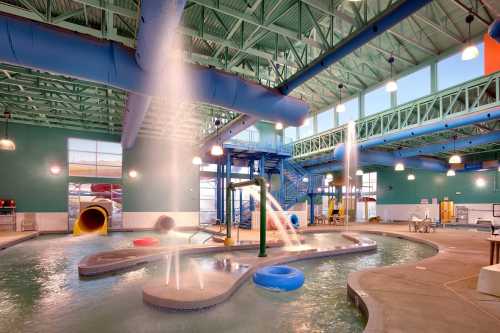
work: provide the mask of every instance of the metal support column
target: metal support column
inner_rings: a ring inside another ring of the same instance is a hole
[[[216,190],[216,216],[217,220],[222,221],[221,214],[221,187],[220,183],[221,175],[220,177],[221,172],[220,167],[221,167],[219,162],[217,162],[216,176],[215,180]]]
[[[438,92],[438,79],[437,62],[433,62],[430,66],[430,72],[431,78],[430,83],[431,85],[430,90],[431,94]]]
[[[255,162],[254,160],[250,160],[249,165],[249,178],[250,180],[254,179],[255,166]],[[252,213],[255,209],[255,205],[254,198],[251,196],[250,195],[249,202],[249,208]]]
[[[309,223],[310,225],[314,224],[314,214],[315,216],[314,209],[314,194],[312,193],[308,193],[310,204],[310,219]]]
[[[261,177],[265,177],[265,161],[266,157],[264,155],[260,158],[259,163],[259,174]]]
[[[283,158],[280,162],[279,166],[280,170],[280,195],[279,195],[281,203],[284,204],[285,202],[285,183],[284,166],[284,162]]]

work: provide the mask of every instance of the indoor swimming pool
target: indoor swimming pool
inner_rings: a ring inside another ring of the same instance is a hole
[[[128,246],[133,238],[139,237],[138,233],[119,233],[104,237],[43,236],[0,252],[0,332],[100,332],[167,332],[245,332],[252,331],[271,332],[275,331],[292,332],[362,332],[366,320],[347,298],[346,280],[349,273],[367,268],[416,261],[434,254],[435,250],[429,246],[396,238],[373,235],[365,235],[378,243],[378,251],[361,254],[352,254],[330,258],[296,262],[291,265],[303,270],[307,280],[301,289],[288,293],[274,293],[255,287],[251,281],[246,282],[228,301],[217,306],[196,312],[171,312],[157,309],[144,304],[142,300],[142,288],[146,281],[163,276],[165,272],[165,262],[157,262],[134,270],[92,279],[79,278],[77,264],[84,256],[100,251]],[[343,244],[345,240],[337,233],[306,235],[306,239],[319,245]],[[214,259],[225,255],[220,253],[191,257],[205,267],[213,265]],[[173,236],[171,241],[181,241]]]

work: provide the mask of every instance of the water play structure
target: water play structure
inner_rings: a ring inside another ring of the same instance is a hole
[[[78,236],[91,233],[102,235],[107,235],[108,225],[109,219],[108,212],[102,205],[96,204],[92,204],[81,210],[78,218],[75,223],[73,229],[73,235]]]
[[[269,266],[261,268],[254,273],[253,278],[254,283],[260,287],[270,290],[277,291],[292,291],[301,287],[305,280],[304,273],[296,268],[285,265],[277,265],[275,266]]]
[[[253,179],[248,181],[236,183],[228,183],[226,190],[226,219],[227,223],[225,244],[230,245],[235,244],[231,237],[232,217],[232,196],[235,189],[244,187],[255,186],[260,186],[260,238],[259,257],[266,257],[266,231],[267,211],[266,207],[267,197],[267,193],[266,182],[264,178],[260,176],[258,176]]]

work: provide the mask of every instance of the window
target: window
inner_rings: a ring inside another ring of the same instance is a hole
[[[419,98],[430,94],[430,78],[431,80],[430,67],[428,66],[401,78],[397,82],[398,87],[397,94],[397,101],[398,105],[400,105]]]
[[[300,139],[311,136],[314,134],[313,125],[313,121],[312,117],[310,117],[306,119],[304,125],[300,126],[299,129],[299,139]]]
[[[438,78],[438,89],[443,90],[450,87],[475,78],[484,75],[484,44],[480,42],[477,46],[479,50],[479,56],[473,60],[465,61],[461,61],[461,52],[455,54],[438,62],[437,66]]]
[[[390,94],[386,90],[385,86],[381,86],[381,87],[369,92],[365,95],[365,116],[367,116],[375,114],[390,108]]]
[[[214,178],[207,177],[202,177],[200,180],[200,223],[203,224],[213,223],[216,218],[216,182]]]
[[[362,194],[376,194],[377,190],[377,172],[371,172],[369,173],[364,173],[362,177],[362,186],[361,190]]]
[[[339,113],[338,114],[338,124],[339,126],[347,123],[350,121],[354,121],[358,119],[359,117],[359,100],[358,98],[354,98],[345,103],[346,109],[346,111]]]
[[[122,174],[122,148],[120,143],[80,139],[70,138],[68,141],[68,154],[69,176],[89,177],[110,178],[121,178]]]
[[[284,143],[287,144],[297,140],[297,137],[296,132],[297,128],[295,127],[286,127],[284,130]]]
[[[318,132],[322,132],[327,130],[333,128],[334,124],[334,112],[332,108],[328,110],[318,114],[317,117],[317,126]]]

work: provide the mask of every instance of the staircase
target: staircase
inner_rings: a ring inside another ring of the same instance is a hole
[[[323,179],[323,175],[318,175],[310,174],[296,162],[291,159],[284,160],[284,167],[285,185],[284,198],[280,198],[281,204],[285,210],[297,203],[303,201],[310,189],[312,190],[320,186]],[[308,177],[308,182],[303,181],[304,177]]]
[[[238,223],[240,228],[245,229],[251,229],[252,217],[252,213],[250,209],[250,205],[249,201],[243,201],[242,208],[241,221],[240,218],[240,207],[235,207],[235,222]]]

